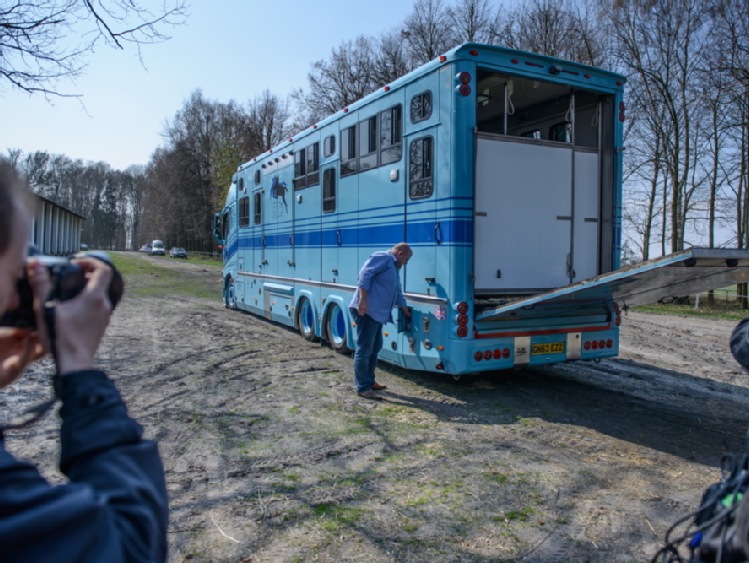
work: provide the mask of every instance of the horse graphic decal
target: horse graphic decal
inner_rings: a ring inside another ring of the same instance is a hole
[[[272,179],[270,193],[271,197],[278,200],[280,199],[283,204],[284,210],[288,212],[288,207],[286,199],[286,193],[288,189],[286,183],[279,181],[278,175],[274,175]]]

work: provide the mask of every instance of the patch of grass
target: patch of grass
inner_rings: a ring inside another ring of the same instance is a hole
[[[499,521],[510,522],[525,522],[529,521],[532,516],[535,515],[535,510],[530,507],[523,507],[516,510],[512,510],[508,511],[501,515],[495,517],[495,520]]]
[[[313,514],[318,517],[320,526],[323,530],[331,532],[338,532],[341,528],[355,526],[358,524],[365,512],[361,508],[345,506],[333,503],[322,503],[312,507]]]
[[[371,432],[371,420],[367,417],[356,417],[349,421],[350,425],[343,427],[340,432],[340,435],[345,436],[350,436],[364,434]]]
[[[405,505],[411,507],[427,506],[431,505],[435,495],[434,491],[427,491],[415,496],[408,496],[405,500]]]
[[[402,526],[403,531],[407,533],[412,533],[410,534],[417,532],[419,529],[419,525],[415,523],[414,523],[407,519],[407,520]]]
[[[531,428],[539,426],[541,422],[538,418],[529,418],[518,416],[517,415],[516,420],[522,427]]]
[[[419,451],[424,455],[432,457],[443,457],[446,455],[444,447],[441,443],[426,443],[418,446]]]
[[[302,476],[295,472],[284,472],[283,477],[287,482],[297,484],[301,482],[302,478]]]
[[[125,292],[137,296],[167,296],[178,295],[215,300],[221,300],[221,290],[220,281],[221,273],[220,266],[210,265],[205,267],[215,269],[215,283],[204,283],[180,272],[158,264],[132,253],[112,253],[111,257],[115,267],[122,273],[125,283]]]
[[[398,462],[402,460],[405,457],[403,453],[399,453],[391,451],[386,451],[380,455],[376,456],[374,459],[377,463]]]
[[[380,409],[379,408],[379,412],[373,413],[381,417],[391,417],[396,414],[405,413],[410,410],[403,406],[397,405],[393,405],[391,406],[386,406]]]
[[[212,258],[212,257],[201,255],[190,255],[188,259],[189,263],[210,267],[216,268],[220,271],[223,265],[223,260],[219,257]]]
[[[695,309],[693,304],[656,304],[634,307],[633,310],[644,313],[658,315],[668,315],[685,316],[705,318],[710,318],[718,320],[727,320],[738,321],[749,315],[749,311],[743,309],[735,302],[722,303],[719,299],[714,305],[707,306],[707,298],[702,296],[699,309]],[[626,321],[626,312],[623,319]]]
[[[483,477],[496,483],[501,485],[505,485],[509,483],[511,479],[510,475],[506,473],[495,470],[491,470],[480,473]]]
[[[335,487],[341,488],[352,487],[360,487],[368,481],[370,477],[366,474],[355,474],[335,481]]]

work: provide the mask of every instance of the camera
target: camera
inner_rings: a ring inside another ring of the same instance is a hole
[[[42,263],[48,270],[52,287],[48,299],[62,301],[71,299],[78,295],[85,287],[87,282],[84,270],[72,260],[76,258],[93,258],[103,261],[112,268],[113,274],[108,291],[108,295],[113,309],[121,299],[124,289],[124,284],[122,276],[114,267],[109,257],[105,253],[93,251],[79,253],[71,257],[59,257],[39,255],[32,246],[29,250],[29,256]],[[33,293],[25,268],[23,275],[17,283],[19,302],[17,309],[10,310],[0,317],[0,326],[5,326],[32,329],[36,328],[36,319],[33,307]]]

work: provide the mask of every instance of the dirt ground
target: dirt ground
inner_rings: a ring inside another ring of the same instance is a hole
[[[454,382],[449,378],[379,366],[378,380],[389,387],[381,403],[362,400],[353,393],[350,357],[337,354],[327,345],[307,342],[294,331],[221,306],[218,288],[219,270],[163,258],[141,257],[182,271],[183,278],[216,288],[216,298],[138,296],[148,279],[126,279],[129,289],[112,322],[100,352],[100,365],[111,373],[147,435],[159,441],[171,496],[170,561],[256,562],[359,561],[453,562],[458,561],[648,561],[658,551],[667,527],[696,507],[705,487],[720,478],[719,463],[724,452],[745,449],[749,412],[749,378],[730,356],[727,343],[733,322],[628,313],[624,318],[620,359],[487,374]],[[57,482],[57,415],[49,414],[34,426],[8,436],[9,450],[40,465],[49,479]],[[1,400],[6,409],[16,410],[48,393],[45,369],[35,366]]]

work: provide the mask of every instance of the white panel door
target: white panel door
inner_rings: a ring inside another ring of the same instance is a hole
[[[568,261],[571,247],[572,149],[566,146],[562,147],[479,138],[477,144],[474,259],[475,285],[477,291],[496,290],[503,292],[535,292],[568,284]]]

